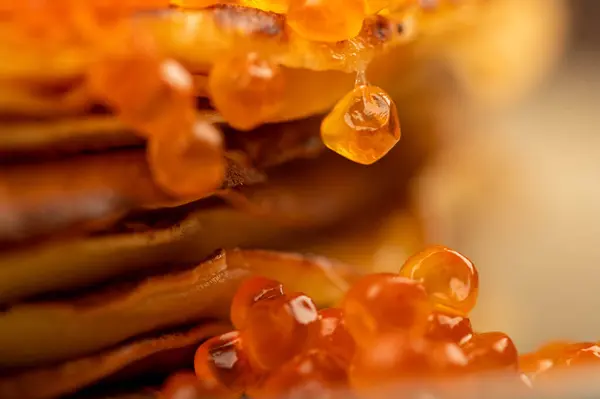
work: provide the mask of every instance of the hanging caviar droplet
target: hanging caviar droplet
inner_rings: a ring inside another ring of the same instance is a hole
[[[203,343],[197,350],[194,359],[194,369],[197,377],[205,391],[212,393],[209,397],[224,398],[238,398],[247,388],[253,384],[257,377],[250,366],[247,355],[242,349],[241,340],[240,336],[238,332],[232,332],[215,337]]]
[[[285,80],[278,65],[260,58],[255,54],[251,54],[241,57],[234,57],[216,62],[210,73],[208,83],[209,92],[212,103],[232,127],[242,130],[250,130],[268,121],[276,115],[283,102],[285,87]]]
[[[225,172],[224,152],[221,134],[213,125],[199,120],[188,127],[187,123],[171,125],[171,130],[150,136],[148,145],[147,154],[149,165],[155,180],[163,189],[176,196],[184,198],[197,198],[207,194],[219,187],[224,178]]]
[[[453,310],[465,315],[469,313],[476,304],[479,286],[478,272],[472,262],[460,253],[442,246],[433,246],[409,258],[401,268],[400,275],[410,278],[423,284],[433,303],[443,310]]]
[[[236,329],[240,330],[244,327],[248,313],[254,304],[259,301],[277,298],[284,296],[283,286],[280,282],[259,276],[248,278],[239,288],[232,300],[230,315],[232,323]]]
[[[399,140],[401,135],[396,106],[390,96],[381,88],[364,83],[364,71],[357,75],[357,84],[353,91],[348,94],[337,103],[334,108],[324,119],[321,126],[321,137],[326,146],[337,153],[357,163],[368,165],[378,161],[392,149]]]
[[[334,42],[346,40],[357,36],[361,30],[366,13],[364,0],[290,0],[290,4],[287,16],[287,23],[296,33],[309,40],[327,42]]]

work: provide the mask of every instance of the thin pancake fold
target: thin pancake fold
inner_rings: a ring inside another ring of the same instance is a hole
[[[175,269],[170,272],[149,277],[123,286],[115,285],[70,298],[19,303],[0,313],[0,368],[41,365],[86,355],[117,344],[140,334],[211,318],[227,320],[231,299],[241,281],[252,275],[262,275],[282,281],[291,291],[303,291],[312,297],[319,306],[330,305],[338,300],[346,289],[348,282],[357,277],[357,272],[351,267],[319,257],[254,250],[229,250],[219,252],[194,268]]]
[[[318,231],[359,217],[368,218],[386,203],[393,204],[398,201],[399,181],[388,178],[390,172],[398,179],[400,175],[392,165],[404,165],[408,158],[392,157],[371,168],[364,168],[331,155],[318,160],[296,163],[271,174],[269,184],[241,188],[234,193],[222,194],[229,203],[202,207],[199,202],[175,208],[160,208],[112,223],[112,227],[88,236],[75,236],[68,239],[47,241],[3,252],[0,258],[0,303],[9,303],[32,295],[90,285],[123,275],[142,272],[146,269],[165,264],[196,263],[219,247],[229,248],[238,246],[271,249],[282,249]]]
[[[177,332],[139,338],[97,353],[44,367],[36,367],[18,372],[14,372],[5,377],[0,377],[0,398],[5,399],[13,398],[26,399],[51,399],[74,393],[81,389],[108,379],[114,382],[123,379],[130,379],[145,374],[156,374],[161,365],[167,367],[166,372],[171,368],[183,368],[191,363],[195,349],[203,340],[226,332],[231,328],[227,323],[207,322],[194,327]]]
[[[14,157],[21,162],[2,165],[0,172],[0,227],[0,244],[12,244],[66,231],[88,232],[109,226],[111,222],[126,213],[140,208],[157,207],[183,203],[167,195],[153,180],[143,148],[127,148],[116,151],[106,151],[35,162],[24,163],[27,158],[22,156],[23,151],[34,157],[37,151],[50,150],[53,145],[60,156],[65,149],[64,145],[81,143],[89,149],[91,143],[98,145],[98,139],[105,139],[104,144],[129,141],[136,144],[136,138],[118,121],[110,117],[99,117],[95,119],[74,120],[45,127],[41,132],[32,127],[11,133],[8,137],[0,135],[0,160]],[[315,130],[319,120],[313,118],[302,121],[261,127],[250,135],[227,131],[227,174],[221,190],[265,182],[267,178],[264,171],[300,158],[314,158],[324,150]],[[193,198],[183,202],[192,202],[199,198]],[[31,139],[23,138],[29,134]],[[56,148],[62,146],[62,151]]]

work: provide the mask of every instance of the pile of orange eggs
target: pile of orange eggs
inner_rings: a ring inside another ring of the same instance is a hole
[[[365,275],[349,289],[338,308],[317,310],[311,298],[301,293],[286,292],[281,283],[261,277],[250,278],[240,287],[232,301],[230,319],[237,330],[208,340],[199,347],[195,355],[194,372],[181,372],[168,379],[162,392],[162,399],[193,398],[238,398],[244,395],[251,398],[291,398],[298,399],[352,397],[374,398],[377,391],[390,387],[401,387],[403,398],[428,398],[485,397],[485,385],[476,377],[492,372],[501,373],[517,392],[534,389],[557,370],[600,361],[600,347],[593,343],[554,342],[534,352],[520,356],[511,338],[502,332],[474,332],[468,315],[475,305],[478,293],[478,273],[472,262],[457,252],[442,246],[433,246],[413,256],[403,265],[398,274],[388,273]],[[458,379],[468,383],[461,385],[461,393],[448,388],[448,382]]]
[[[403,265],[398,274],[386,273],[365,275],[349,289],[338,308],[318,310],[311,298],[302,293],[287,292],[279,282],[260,277],[251,278],[240,287],[232,302],[230,319],[237,330],[211,339],[200,346],[195,355],[195,373],[180,373],[170,378],[163,391],[164,399],[175,399],[182,389],[194,390],[196,397],[237,398],[244,394],[252,398],[329,398],[336,392],[351,392],[358,395],[404,382],[423,381],[414,395],[427,393],[437,398],[442,393],[445,379],[489,371],[504,371],[514,374],[514,383],[528,389],[519,367],[519,355],[511,339],[502,332],[474,333],[468,315],[476,303],[478,292],[478,273],[471,261],[457,252],[441,246],[434,246],[412,257]]]

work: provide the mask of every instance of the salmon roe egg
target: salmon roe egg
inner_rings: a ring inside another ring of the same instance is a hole
[[[250,363],[246,354],[242,348],[240,334],[237,332],[231,332],[210,339],[205,342],[197,349],[194,360],[194,367],[196,375],[204,387],[211,391],[212,394],[220,397],[236,397],[242,394],[246,388],[254,382],[256,375],[251,368]]]
[[[387,92],[378,87],[366,84],[359,84],[349,93],[341,99],[337,103],[331,111],[323,120],[321,126],[321,135],[323,142],[329,149],[354,162],[366,165],[372,164],[385,156],[398,142],[401,136],[400,123],[395,103]]]
[[[467,315],[474,307],[477,300],[479,284],[478,272],[472,262],[458,252],[442,246],[433,246],[409,258],[402,267],[400,271],[401,275],[412,279],[421,283],[436,306],[444,310],[456,311]]]
[[[469,318],[445,313],[444,312],[434,311],[429,317],[427,326],[426,335],[427,338],[437,340],[447,340],[452,342],[459,343],[473,333],[472,326]]]
[[[345,364],[349,364],[354,353],[355,349],[355,345],[354,340],[346,328],[342,309],[336,308],[320,309],[318,322],[311,325],[310,336],[308,346],[312,348],[323,350],[339,359]]]
[[[250,308],[257,302],[261,300],[277,298],[284,295],[283,285],[280,282],[259,276],[249,278],[243,282],[236,292],[232,300],[230,313],[232,324],[239,330],[243,328]]]
[[[460,345],[469,360],[469,369],[472,371],[478,371],[505,370],[518,369],[519,357],[518,352],[514,343],[510,337],[503,333],[499,332],[474,333],[470,338]]]
[[[207,122],[192,120],[190,124],[185,124],[174,123],[169,131],[152,135],[149,139],[147,154],[149,166],[156,181],[164,190],[176,196],[186,198],[196,198],[205,195],[220,187],[225,175],[224,153],[221,132]]]
[[[395,333],[382,335],[371,341],[368,346],[359,348],[351,366],[349,375],[351,386],[359,390],[388,384],[409,379],[423,379],[439,377],[464,369],[468,363],[468,359],[458,345],[453,343],[429,341],[421,337]]]
[[[287,14],[287,22],[294,31],[303,37],[311,41],[334,42],[342,41],[355,37],[360,33],[366,13],[365,0],[290,0],[290,3]]]
[[[333,356],[326,351],[318,350],[310,350],[295,357],[270,375],[261,390],[265,397],[278,398],[310,399],[317,398],[329,398],[332,390],[343,387],[347,385],[347,374],[344,366]]]
[[[295,293],[255,303],[248,313],[242,335],[244,342],[252,363],[258,369],[267,371],[275,369],[302,351],[306,346],[309,335],[309,327],[318,321],[318,314],[317,309],[312,299],[301,293]]]
[[[221,60],[215,63],[210,73],[208,81],[208,87],[212,103],[227,121],[230,126],[240,130],[250,130],[268,121],[275,116],[281,107],[285,93],[285,80],[280,67],[272,62],[262,59],[255,52],[242,57],[234,57]]]
[[[394,331],[400,331],[412,329],[424,329],[432,309],[426,293],[422,286],[414,281],[391,273],[371,274],[362,278],[349,289],[343,301],[342,306],[344,313],[344,319],[347,329],[359,345],[361,341],[367,340],[383,332]]]
[[[93,93],[114,109],[123,121],[135,128],[135,132],[143,136],[150,136],[158,130],[159,132],[168,131],[171,124],[176,123],[182,118],[182,112],[194,111],[193,86],[193,78],[182,65],[173,59],[162,59],[156,55],[153,44],[144,37],[129,35],[122,38],[132,42],[122,48],[105,50],[88,70],[87,81]]]

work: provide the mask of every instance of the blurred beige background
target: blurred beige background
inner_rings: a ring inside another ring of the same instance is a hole
[[[428,241],[443,243],[464,252],[476,262],[481,272],[481,299],[472,320],[479,330],[503,330],[511,334],[522,350],[528,350],[547,340],[558,338],[585,340],[600,340],[600,25],[600,0],[573,0],[571,4],[573,22],[569,45],[557,69],[542,86],[521,102],[494,114],[485,114],[475,130],[455,139],[415,184],[415,191],[420,205],[428,210],[425,216]],[[525,63],[530,54],[522,54]]]

